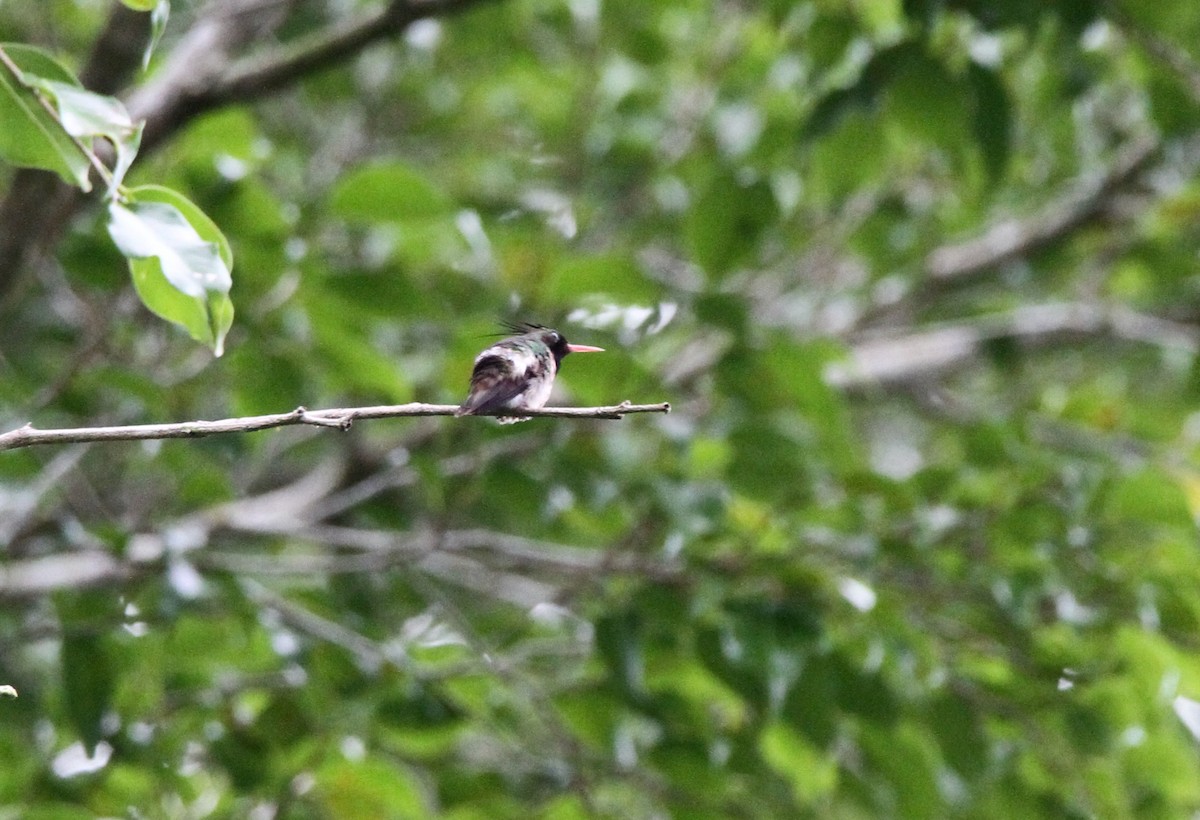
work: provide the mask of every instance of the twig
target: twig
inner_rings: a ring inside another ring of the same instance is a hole
[[[289,626],[307,635],[343,648],[352,655],[365,670],[376,670],[388,662],[404,670],[408,667],[407,657],[401,652],[391,651],[372,640],[336,622],[319,615],[273,591],[264,585],[250,579],[243,579],[241,586],[246,593],[257,605],[273,610]]]
[[[45,444],[150,440],[181,438],[195,438],[218,434],[241,433],[294,425],[308,425],[349,429],[356,420],[365,419],[424,416],[453,416],[458,406],[411,403],[403,405],[391,405],[309,411],[302,406],[286,413],[208,421],[204,420],[173,423],[81,428],[39,429],[30,424],[0,435],[0,451]],[[521,416],[599,419],[620,419],[629,414],[642,413],[669,413],[670,403],[635,405],[626,401],[617,405],[601,407],[522,409]]]
[[[223,526],[243,539],[247,536],[279,536],[318,547],[315,551],[268,554],[213,550],[208,532],[184,532],[196,522],[183,519],[157,533],[135,535],[122,557],[100,547],[0,562],[0,601],[41,596],[60,590],[117,586],[164,569],[172,559],[186,560],[204,572],[219,571],[244,576],[327,576],[337,574],[377,573],[398,568],[420,572],[501,600],[526,605],[554,597],[547,591],[562,581],[637,575],[664,585],[685,582],[687,570],[683,563],[649,555],[617,554],[486,530],[452,530],[445,532],[401,532],[334,525],[273,525],[268,521],[227,522]],[[171,531],[186,534],[190,543],[181,547],[167,543]]]
[[[26,483],[22,490],[12,494],[0,504],[0,543],[11,544],[15,536],[27,527],[46,497],[61,487],[64,480],[77,467],[89,448],[85,447],[76,447],[61,451],[43,467],[36,477]]]

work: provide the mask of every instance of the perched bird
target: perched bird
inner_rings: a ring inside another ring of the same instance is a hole
[[[475,359],[467,397],[456,412],[456,416],[489,414],[508,409],[517,410],[542,408],[548,401],[560,363],[569,352],[602,352],[603,348],[569,344],[559,331],[533,324],[521,323],[508,326],[518,335],[505,339],[483,350]],[[500,416],[500,422],[507,424],[528,420],[528,416]]]

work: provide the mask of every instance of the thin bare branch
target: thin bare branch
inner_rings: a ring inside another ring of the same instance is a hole
[[[403,405],[391,405],[309,411],[303,407],[284,413],[209,421],[205,420],[173,423],[81,428],[39,429],[30,424],[0,435],[0,451],[45,444],[153,440],[202,437],[219,434],[242,433],[287,426],[304,425],[349,429],[356,420],[424,416],[454,416],[457,406],[411,403]],[[546,408],[520,411],[523,416],[587,419],[620,419],[629,414],[644,413],[669,413],[670,403],[638,405],[626,401],[613,406],[572,408]]]
[[[139,566],[122,560],[110,552],[102,550],[86,550],[11,561],[0,565],[0,599],[34,597],[65,589],[75,590],[114,585],[130,579],[137,573]]]
[[[375,670],[388,663],[404,668],[409,666],[407,658],[402,651],[391,651],[366,637],[338,623],[323,617],[277,593],[262,584],[250,579],[243,579],[242,588],[252,600],[260,606],[274,611],[284,623],[296,630],[312,637],[338,646],[349,652],[364,669]]]

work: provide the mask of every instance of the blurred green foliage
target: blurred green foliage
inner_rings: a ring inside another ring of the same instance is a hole
[[[0,700],[0,817],[688,817],[1182,817],[1200,812],[1200,629],[1197,219],[1200,6],[1193,3],[764,2],[496,0],[408,31],[256,102],[222,106],[192,121],[133,166],[130,183],[171,185],[213,219],[233,248],[236,317],[219,360],[139,305],[96,209],[88,210],[0,302],[0,419],[3,429],[182,420],[357,404],[461,400],[473,357],[510,317],[543,322],[609,352],[565,361],[558,400],[579,405],[670,400],[673,413],[614,421],[439,419],[361,422],[348,432],[296,428],[205,440],[20,450],[0,454],[0,680],[21,694]],[[110,11],[101,3],[0,7],[0,39],[34,44],[77,66]],[[369,3],[311,3],[291,15],[277,35],[292,41],[368,11]],[[178,3],[142,85],[159,76],[206,7]],[[938,268],[965,241],[990,236],[980,267]],[[1137,174],[1113,175],[1131,145],[1151,145]]]

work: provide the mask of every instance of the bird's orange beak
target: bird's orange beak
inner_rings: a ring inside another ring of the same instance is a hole
[[[568,344],[567,347],[568,351],[574,353],[600,352],[604,352],[603,348],[592,346]]]

